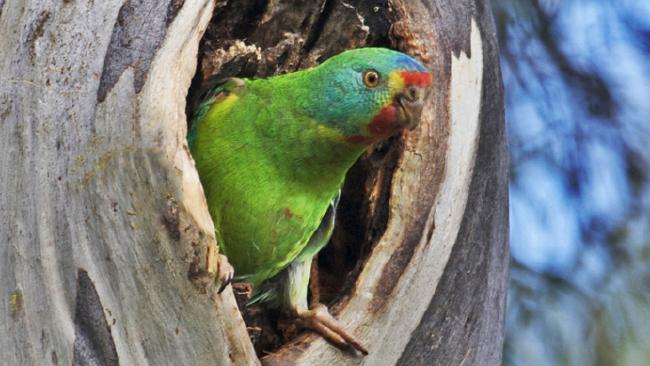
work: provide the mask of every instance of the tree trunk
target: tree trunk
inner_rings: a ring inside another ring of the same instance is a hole
[[[489,5],[480,0],[364,1],[327,0],[296,2],[247,0],[214,2],[210,0],[157,2],[141,0],[51,3],[43,0],[0,0],[0,241],[0,332],[0,358],[4,364],[247,365],[259,363],[230,287],[219,296],[210,279],[221,265],[210,219],[196,171],[186,145],[186,99],[191,108],[207,78],[229,76],[265,76],[312,66],[343,50],[367,45],[396,48],[423,61],[434,74],[434,91],[424,111],[420,127],[373,149],[352,170],[346,179],[334,240],[319,258],[319,281],[311,287],[371,352],[367,357],[340,351],[311,333],[304,333],[261,360],[266,365],[303,364],[390,364],[500,365],[508,258],[507,162],[502,93],[496,41]],[[190,89],[199,54],[200,69]]]

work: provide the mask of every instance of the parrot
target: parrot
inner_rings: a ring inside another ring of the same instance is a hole
[[[280,309],[337,346],[353,348],[366,355],[367,349],[331,315],[325,305],[319,303],[309,304],[308,295],[310,271],[313,258],[328,242],[332,234],[340,192],[346,173],[360,156],[373,145],[403,131],[416,128],[432,83],[432,75],[422,63],[403,53],[385,48],[369,47],[344,51],[309,69],[260,79],[229,78],[210,90],[194,112],[188,134],[188,144],[203,187],[219,247],[236,271],[234,280],[250,283],[254,289],[249,304],[258,302],[275,309]]]

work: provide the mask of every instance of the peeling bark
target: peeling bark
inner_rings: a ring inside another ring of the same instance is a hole
[[[365,155],[347,175],[333,240],[319,257],[318,283],[312,286],[342,321],[371,351],[366,358],[336,349],[311,333],[303,333],[284,346],[271,337],[277,349],[260,361],[268,365],[305,364],[500,364],[507,264],[507,167],[502,92],[495,33],[488,4],[483,0],[299,1],[145,1],[62,2],[0,0],[0,221],[0,305],[0,358],[6,364],[228,364],[247,365],[259,363],[230,287],[219,296],[209,278],[218,272],[218,252],[202,189],[186,145],[186,111],[194,108],[203,89],[228,76],[262,77],[313,66],[346,49],[367,46],[393,47],[422,60],[434,74],[435,88],[418,129],[392,139]]]

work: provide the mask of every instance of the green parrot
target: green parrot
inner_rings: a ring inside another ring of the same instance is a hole
[[[366,149],[406,128],[413,129],[417,124],[433,77],[422,64],[403,53],[383,48],[361,48],[341,53],[310,69],[264,79],[246,79],[232,78],[210,91],[195,112],[188,137],[188,141],[204,189],[220,247],[237,273],[235,280],[251,283],[255,289],[250,303],[261,302],[270,307],[283,309],[338,346],[351,346],[367,355],[366,349],[340,325],[322,304],[307,305],[311,260],[327,243],[332,233],[339,194],[346,172]]]

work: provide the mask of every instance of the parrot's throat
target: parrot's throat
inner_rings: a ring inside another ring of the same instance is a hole
[[[269,138],[269,142],[266,146],[265,154],[273,156],[272,161],[282,162],[278,165],[281,172],[292,180],[310,185],[318,185],[322,184],[336,190],[340,186],[347,171],[367,147],[367,145],[357,144],[351,144],[343,141],[343,135],[340,131],[325,125],[309,125],[316,122],[310,119],[298,129],[287,126],[277,135],[265,136]],[[285,152],[290,151],[290,156]]]
[[[398,122],[399,107],[395,106],[395,104],[390,104],[382,109],[372,120],[368,126],[368,130],[372,136],[379,138],[385,138],[397,132],[401,128]]]
[[[400,106],[395,103],[391,103],[380,110],[380,112],[372,118],[371,122],[367,126],[368,135],[360,135],[358,134],[346,137],[346,141],[351,144],[368,145],[385,139],[399,132],[404,127],[400,123],[400,115],[402,112]]]

